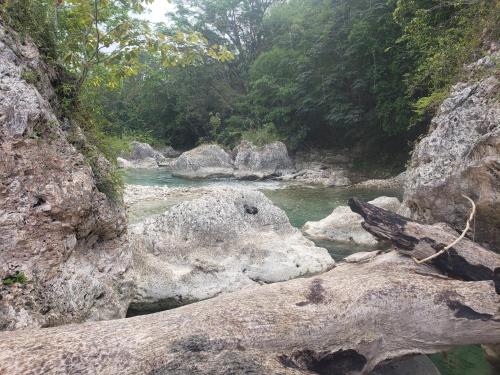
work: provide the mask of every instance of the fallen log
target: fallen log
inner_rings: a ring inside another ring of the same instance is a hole
[[[341,263],[329,272],[315,277],[250,288],[165,312],[121,320],[94,322],[35,330],[0,333],[0,374],[267,374],[365,374],[384,361],[412,354],[442,351],[457,345],[500,343],[499,297],[492,287],[492,281],[466,282],[449,278],[436,273],[427,265],[419,265],[406,256],[391,252],[357,263]]]
[[[361,201],[353,197],[348,203],[353,212],[359,213],[364,219],[363,228],[379,239],[389,240],[394,244],[399,252],[417,259],[424,259],[434,255],[456,240],[459,234],[450,227],[444,224],[426,225],[409,219],[394,213]],[[500,255],[484,248],[467,238],[463,238],[450,248],[428,262],[451,277],[468,281],[495,280],[496,292],[500,294]]]

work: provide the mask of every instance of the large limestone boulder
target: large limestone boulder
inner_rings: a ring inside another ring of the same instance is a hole
[[[443,102],[437,115],[433,120],[429,134],[419,142],[414,151],[408,171],[405,187],[404,202],[410,217],[430,223],[437,222],[447,222],[456,229],[462,230],[470,210],[470,204],[461,194],[467,195],[475,201],[477,206],[477,214],[474,225],[474,239],[493,248],[500,243],[500,104],[498,97],[500,87],[498,79],[493,74],[479,81],[471,81],[467,83],[460,83],[454,86],[449,97]],[[497,51],[497,58],[488,60],[493,64],[500,56]]]
[[[268,283],[282,281],[297,277],[326,271],[335,264],[326,249],[317,247],[290,224],[286,214],[258,191],[219,188],[204,197],[177,205],[162,215],[131,227],[129,236],[133,250],[138,287],[131,309],[135,311],[153,310],[204,299],[259,283]]]
[[[159,150],[164,157],[168,159],[176,158],[181,155],[181,152],[180,152],[176,150],[171,146],[165,146],[159,149]]]
[[[236,177],[244,179],[259,179],[278,176],[293,172],[294,168],[286,147],[284,143],[280,142],[275,142],[259,147],[254,146],[251,142],[243,141],[236,147],[235,151],[236,155],[234,165],[237,170]]]
[[[154,169],[160,167],[171,169],[175,163],[175,158],[181,154],[170,146],[166,146],[159,150],[154,149],[150,144],[133,141],[131,144],[131,151],[117,158],[117,164],[119,168],[128,169],[128,168],[149,169]]]
[[[154,159],[157,163],[161,163],[165,160],[165,156],[160,152],[156,150],[149,144],[135,141],[131,142],[131,149],[130,154],[128,158],[132,161],[141,161],[147,159]]]
[[[206,145],[202,145],[189,151],[185,152],[179,156],[171,166],[174,174],[181,177],[190,178],[228,177],[233,176],[234,172],[233,162],[229,154],[219,146],[214,144],[210,144]]]
[[[43,63],[35,46],[28,41],[24,44],[14,32],[6,30],[0,23],[0,285],[0,330],[51,326],[79,321],[118,318],[125,315],[132,291],[132,280],[127,276],[132,257],[124,245],[125,218],[123,209],[97,189],[95,176],[87,161],[68,141],[60,121],[54,114],[53,108],[58,104],[51,82],[56,82],[61,78],[55,71]],[[98,158],[94,163],[104,169],[110,167],[104,158]],[[73,134],[82,133],[73,125]]]
[[[307,222],[302,229],[305,234],[309,237],[316,240],[325,240],[337,242],[352,243],[367,246],[377,246],[378,242],[375,237],[363,229],[361,225],[363,218],[359,215],[355,213],[347,206],[338,206],[328,217],[316,222]],[[394,212],[398,211],[401,204],[397,198],[391,197],[380,197],[368,202],[378,207]]]

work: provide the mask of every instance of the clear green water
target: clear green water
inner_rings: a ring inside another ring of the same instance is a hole
[[[227,179],[199,180],[188,180],[175,177],[165,170],[157,169],[153,170],[129,170],[125,177],[125,183],[149,186],[198,187],[214,185],[239,186],[251,186],[260,190],[278,206],[286,212],[292,225],[300,228],[308,221],[317,221],[329,215],[336,206],[346,205],[348,199],[354,196],[364,200],[370,200],[383,195],[401,197],[401,192],[371,189],[355,189],[347,187],[331,188],[323,188],[285,187],[281,183],[273,181],[256,182],[238,181]],[[464,346],[445,353],[430,355],[431,359],[443,375],[492,375],[496,374],[484,357],[482,350],[479,346]],[[365,250],[357,246],[342,245],[324,241],[317,244],[328,249],[333,257],[338,260],[354,252]],[[161,203],[152,203],[153,207],[145,206],[143,208],[153,215],[164,208],[166,209],[176,202],[162,202],[163,206],[155,206]]]
[[[466,346],[462,347],[456,348],[445,353],[434,354],[429,356],[436,366],[440,371],[442,375],[491,375],[498,374],[486,360],[480,346]]]
[[[300,228],[308,221],[315,221],[323,219],[331,213],[337,206],[346,205],[349,198],[356,197],[365,200],[371,200],[383,195],[401,198],[401,193],[394,191],[366,189],[358,189],[342,187],[336,187],[326,188],[322,187],[314,188],[300,187],[271,190],[262,189],[263,193],[275,204],[286,212],[293,226]]]

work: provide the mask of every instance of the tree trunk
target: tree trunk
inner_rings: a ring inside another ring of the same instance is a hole
[[[363,228],[378,238],[391,241],[400,253],[411,256],[417,259],[424,259],[438,252],[456,239],[459,235],[456,231],[444,224],[428,225],[409,220],[409,219],[353,198],[349,200],[349,205],[353,211],[361,215],[364,219]],[[497,291],[500,295],[500,255],[484,248],[467,238],[463,238],[451,248],[429,262],[441,271],[452,277],[468,281],[494,280]]]
[[[121,320],[95,322],[29,331],[4,332],[0,334],[0,374],[73,374],[77,373],[122,374],[366,374],[378,364],[390,359],[417,353],[430,353],[445,350],[453,346],[473,344],[490,344],[500,342],[499,296],[495,293],[492,281],[463,282],[440,275],[427,265],[419,265],[406,256],[391,252],[360,263],[341,263],[327,273],[314,277],[250,288],[165,312]]]

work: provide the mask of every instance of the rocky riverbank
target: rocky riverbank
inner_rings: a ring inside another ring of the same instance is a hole
[[[64,74],[44,63],[35,45],[28,40],[22,42],[18,34],[3,27],[0,19],[0,281],[0,330],[29,329],[91,320],[114,319],[125,316],[134,288],[130,273],[132,258],[126,244],[126,221],[124,208],[97,188],[100,182],[95,172],[99,167],[100,177],[106,176],[109,163],[86,140],[77,124],[71,119],[55,115],[60,109],[55,85],[64,81]],[[73,144],[92,153],[95,157],[91,161],[80,153]],[[37,77],[36,82],[27,80],[28,73]]]
[[[98,179],[112,166],[89,144],[75,120],[61,116],[56,91],[62,74],[44,63],[34,45],[0,26],[0,280],[0,330],[29,330],[7,334],[0,356],[0,368],[18,371],[37,362],[39,369],[79,372],[83,367],[164,371],[163,354],[175,359],[179,352],[189,353],[176,364],[184,368],[215,358],[223,351],[229,367],[237,357],[249,372],[261,365],[295,374],[300,360],[348,359],[361,370],[398,355],[439,350],[448,345],[475,343],[474,331],[483,331],[488,343],[494,343],[499,328],[494,316],[498,302],[493,278],[497,273],[480,264],[470,266],[479,269],[480,281],[464,282],[439,273],[440,268],[417,265],[402,254],[358,253],[337,264],[328,253],[292,226],[285,212],[256,190],[217,187],[177,188],[127,186],[124,200],[128,210],[144,211],[144,202],[168,202],[157,215],[128,224],[119,198],[113,200]],[[500,118],[497,76],[487,74],[457,85],[443,103],[428,135],[416,147],[407,174],[387,181],[365,181],[360,186],[405,186],[403,208],[396,198],[372,200],[373,205],[400,212],[429,223],[444,221],[461,230],[469,209],[461,194],[469,195],[477,204],[477,219],[472,237],[493,249],[498,245],[499,212]],[[125,167],[167,168],[178,175],[190,178],[229,177],[246,180],[278,179],[291,184],[350,185],[353,181],[347,174],[349,160],[331,162],[290,158],[284,144],[278,142],[258,148],[246,141],[230,152],[216,145],[205,145],[179,155],[173,149],[159,151],[137,141],[121,164]],[[360,217],[342,207],[320,221],[307,223],[303,231],[311,237],[378,247],[378,241],[362,229]],[[182,313],[187,311],[191,316],[229,321],[255,335],[248,349],[240,345],[249,337],[234,338],[234,332],[222,333],[222,326],[206,326],[206,337],[197,336],[197,327],[188,327]],[[408,330],[420,340],[400,340],[400,351],[393,351],[389,338],[398,338],[402,328],[378,323],[400,315],[414,318]],[[141,314],[227,294],[216,299],[152,317],[123,320],[128,309]],[[422,330],[421,322],[432,316],[440,318],[440,331],[431,330],[432,340],[440,345],[428,347],[428,330]],[[278,349],[259,352],[262,343],[281,342]],[[53,326],[51,339],[36,328]],[[357,350],[346,348],[334,334],[339,334]],[[311,336],[312,316],[322,323]],[[26,72],[36,72],[37,82],[28,82]],[[163,335],[166,329],[183,339],[179,341]],[[460,323],[467,337],[453,330]],[[381,344],[389,346],[388,352],[376,352]],[[156,337],[158,346],[151,348],[150,337]],[[289,341],[289,330],[296,332],[295,341]],[[16,363],[18,353],[25,353],[21,364]],[[273,336],[266,336],[270,327],[277,329]],[[63,326],[88,321],[85,326]],[[358,329],[368,322],[370,331]],[[310,280],[302,277],[318,274],[323,274]],[[389,335],[378,330],[389,326]],[[265,286],[294,278],[299,280]],[[332,335],[322,336],[325,326]],[[262,291],[272,291],[262,300]],[[215,306],[213,314],[205,306]],[[168,352],[161,345],[168,341]],[[403,314],[397,305],[402,300]],[[240,294],[228,294],[242,288]]]

